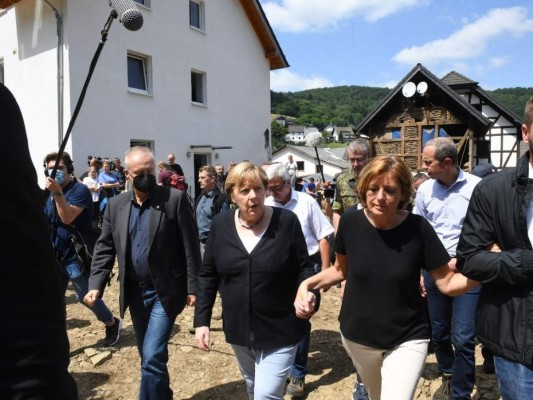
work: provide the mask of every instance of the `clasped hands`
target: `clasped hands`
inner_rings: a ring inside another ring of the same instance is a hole
[[[295,300],[293,304],[295,309],[296,315],[299,318],[305,319],[311,317],[315,312],[316,301],[316,297],[314,293],[309,291],[301,285],[298,290]]]

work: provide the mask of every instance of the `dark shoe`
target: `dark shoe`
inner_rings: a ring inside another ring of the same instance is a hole
[[[194,327],[189,327],[188,329],[189,333],[194,335],[196,332],[196,328]]]
[[[450,374],[443,374],[442,379],[442,383],[440,387],[435,393],[433,397],[434,400],[450,400],[452,395],[451,382],[452,375]]]
[[[108,347],[114,345],[119,341],[120,337],[120,332],[122,325],[122,320],[118,319],[119,318],[114,317],[115,323],[111,326],[106,326],[106,335],[104,341],[104,346]]]
[[[368,395],[368,391],[367,391],[365,386],[361,383],[357,382],[353,390],[352,400],[367,400],[369,399]]]
[[[286,390],[286,394],[291,396],[294,397],[300,397],[304,396],[304,392],[305,384],[304,380],[305,378],[300,379],[292,377],[290,377],[290,380],[288,385],[287,386]]]

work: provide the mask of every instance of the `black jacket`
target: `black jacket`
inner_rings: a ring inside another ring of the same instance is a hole
[[[532,367],[533,363],[533,250],[528,235],[526,216],[533,196],[533,180],[528,179],[529,151],[520,159],[517,167],[508,169],[487,177],[476,186],[470,201],[457,249],[458,267],[461,272],[468,277],[483,283],[483,289],[479,300],[476,317],[476,332],[481,342],[491,351],[510,360]],[[503,252],[490,252],[486,248],[495,242]]]
[[[211,231],[207,241],[203,262],[198,277],[197,303],[195,309],[194,327],[209,326],[212,308],[219,288],[223,305],[224,330],[227,343],[263,350],[269,350],[295,344],[299,342],[309,327],[309,320],[296,318],[293,304],[299,284],[314,273],[309,259],[305,239],[297,216],[290,211],[279,208],[273,208],[273,215],[266,231],[251,253],[246,250],[236,230],[234,219],[234,211],[221,213],[214,218]]]

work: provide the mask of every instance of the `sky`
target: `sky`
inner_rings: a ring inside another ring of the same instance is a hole
[[[349,85],[394,88],[418,62],[440,78],[451,71],[455,71],[479,83],[482,88],[488,90],[517,87],[533,87],[533,0],[281,0],[259,0],[288,62],[291,67],[271,71],[271,90],[279,92],[296,92],[308,89]]]

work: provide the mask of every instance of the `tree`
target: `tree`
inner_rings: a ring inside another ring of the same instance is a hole
[[[288,129],[277,122],[273,120],[271,123],[271,131],[272,149],[273,151],[282,147],[285,143],[285,137],[288,133]]]

